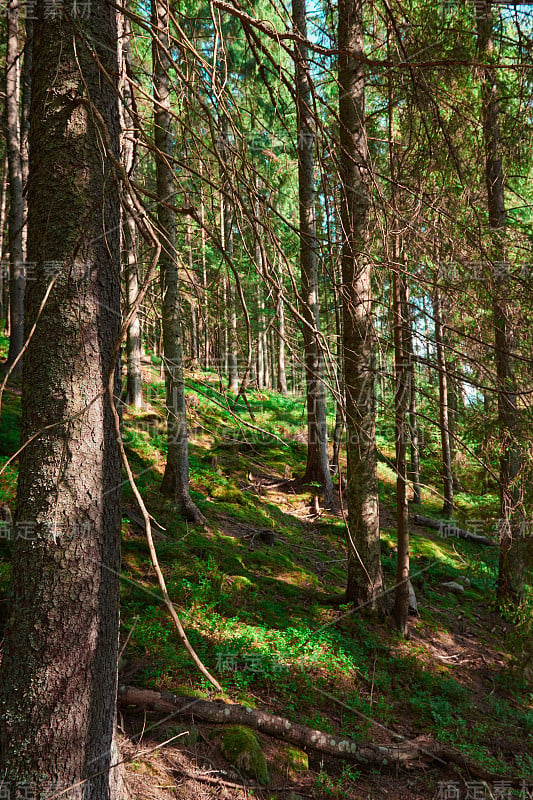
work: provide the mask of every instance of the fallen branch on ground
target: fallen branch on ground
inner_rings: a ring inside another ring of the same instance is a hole
[[[118,698],[121,705],[130,705],[162,712],[178,712],[187,705],[187,712],[202,721],[212,723],[238,724],[250,727],[270,736],[324,753],[371,766],[410,765],[422,755],[415,743],[409,742],[387,745],[377,745],[366,742],[360,742],[332,734],[318,731],[257,709],[248,708],[242,705],[206,701],[185,696],[178,696],[168,693],[123,686],[119,688]]]
[[[442,766],[452,764],[466,770],[472,775],[484,781],[506,781],[514,786],[520,786],[524,784],[520,778],[493,773],[475,762],[459,751],[421,736],[414,740],[407,740],[403,737],[398,744],[378,745],[367,742],[361,742],[312,729],[266,712],[236,704],[227,704],[221,701],[207,701],[189,696],[181,696],[129,686],[119,686],[118,701],[123,706],[130,706],[167,713],[185,713],[207,723],[244,725],[276,738],[329,755],[373,767],[401,766],[408,768],[422,761],[433,763],[437,762]],[[392,732],[392,736],[401,736]]]

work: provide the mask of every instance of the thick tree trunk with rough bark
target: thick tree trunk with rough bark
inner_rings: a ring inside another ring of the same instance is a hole
[[[384,587],[381,560],[375,428],[375,336],[372,318],[371,270],[366,250],[369,199],[368,172],[368,153],[365,120],[362,15],[362,0],[342,0],[339,4],[339,95],[342,245],[344,377],[346,396],[348,534],[348,580],[346,594],[348,600],[377,606]]]
[[[170,105],[169,10],[167,0],[152,0],[152,37],[154,100],[154,133],[156,149],[156,176],[158,203],[157,216],[162,246],[160,258],[160,272],[162,304],[163,343],[167,420],[167,460],[161,489],[162,493],[172,498],[186,519],[193,522],[201,522],[202,516],[191,499],[189,491],[189,471],[188,440],[185,393],[182,358],[182,341],[180,311],[175,216],[172,208],[175,192],[175,181],[172,166],[172,129]]]
[[[19,45],[20,12],[18,0],[9,0],[7,10],[6,88],[6,141],[8,161],[9,217],[8,215],[10,322],[10,339],[6,367],[10,368],[21,351],[24,343],[24,263],[23,240],[24,209],[21,148],[21,132],[19,114],[20,74]],[[19,359],[15,371],[19,371],[23,363]]]
[[[505,205],[504,182],[497,75],[493,68],[481,69],[481,88],[488,214],[491,234],[492,286],[492,309],[495,345],[496,379],[500,441],[500,553],[497,599],[501,608],[511,604],[516,607],[523,601],[525,594],[525,570],[532,568],[531,541],[522,535],[525,516],[519,477],[523,470],[516,380],[512,355],[514,342],[509,293],[509,280],[506,235],[507,218]],[[490,0],[480,0],[476,3],[478,51],[483,61],[492,61],[494,55],[493,22]]]
[[[323,379],[323,358],[319,340],[320,326],[317,256],[314,160],[315,136],[307,44],[303,40],[307,39],[306,0],[292,0],[293,27],[304,39],[295,43],[295,62],[299,196],[299,218],[302,312],[304,320],[303,329],[306,375],[307,415],[308,438],[307,463],[303,481],[318,483],[323,491],[324,505],[329,506],[333,504],[334,497],[328,457],[325,394]]]
[[[115,733],[119,611],[121,467],[108,384],[113,381],[120,322],[120,281],[119,198],[113,163],[119,160],[119,121],[117,89],[101,76],[98,61],[113,82],[118,72],[116,10],[101,0],[92,0],[89,18],[42,19],[42,3],[34,35],[30,140],[28,260],[36,265],[26,290],[26,335],[41,314],[24,358],[22,397],[22,441],[27,443],[20,460],[9,619],[0,672],[0,776],[12,800],[44,796],[70,788],[68,796],[77,800],[118,800],[123,795]],[[57,278],[43,310],[39,310],[52,276]]]

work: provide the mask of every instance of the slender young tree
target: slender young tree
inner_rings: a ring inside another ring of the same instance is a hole
[[[21,130],[19,112],[20,78],[20,61],[19,57],[20,37],[20,3],[16,0],[9,0],[7,10],[6,90],[5,112],[6,116],[6,136],[8,163],[8,183],[9,205],[8,227],[9,255],[10,338],[6,367],[10,368],[22,350],[24,339],[24,260],[23,241],[24,207],[21,147]],[[19,371],[22,365],[20,359],[14,371]]]
[[[130,57],[129,53],[131,36],[130,19],[124,14],[118,14],[119,42],[121,105],[122,159],[125,170],[130,175],[134,174],[136,157],[135,146],[136,123],[134,117],[134,98],[133,89],[129,79],[131,72]],[[128,202],[124,201],[123,206],[122,234],[126,304],[125,309],[127,315],[135,304],[139,289],[139,276],[136,241],[136,224]],[[127,402],[136,408],[142,408],[143,403],[142,390],[142,371],[141,367],[142,339],[139,315],[137,311],[128,326],[126,338]]]
[[[231,152],[229,120],[227,114],[223,113],[221,118],[220,129],[220,138],[221,180],[222,188],[220,197],[221,229],[221,241],[227,257],[231,262],[234,256],[233,233],[233,219],[234,213],[231,200]],[[238,356],[237,317],[235,287],[231,272],[227,273],[227,292],[228,306],[225,310],[225,320],[228,346],[226,355],[227,361],[228,387],[230,391],[237,393],[239,389]]]
[[[119,616],[121,470],[112,396],[120,325],[120,263],[118,175],[119,137],[117,34],[115,9],[103,0],[92,0],[89,16],[48,18],[39,2],[34,40],[30,122],[29,216],[28,257],[36,268],[26,287],[26,333],[29,345],[24,357],[22,392],[22,441],[26,444],[20,455],[10,607],[0,672],[0,776],[12,800],[64,793],[77,800],[119,800],[123,795],[115,733]],[[56,279],[46,300],[45,294],[54,275]]]
[[[452,463],[450,437],[448,391],[448,370],[445,352],[444,332],[443,327],[441,294],[439,283],[441,276],[441,271],[437,270],[432,301],[433,307],[439,390],[439,426],[441,438],[442,470],[443,492],[444,496],[442,513],[444,517],[449,518],[453,515],[454,501]]]
[[[173,167],[173,155],[169,69],[170,65],[169,9],[167,0],[152,0],[152,42],[154,97],[154,127],[157,193],[158,198],[157,217],[162,246],[160,261],[160,273],[162,302],[163,350],[167,419],[167,460],[161,489],[162,493],[172,498],[186,519],[195,522],[202,521],[202,516],[190,497],[187,421],[182,356],[182,347],[175,214],[172,208],[176,189]]]
[[[367,250],[367,236],[369,197],[368,174],[369,169],[367,138],[365,120],[363,22],[363,0],[340,0],[338,13],[340,150],[342,265],[344,378],[346,397],[348,533],[348,576],[346,596],[349,601],[379,605],[384,586],[381,562],[375,426],[375,337],[372,318],[371,270]]]
[[[524,513],[522,491],[519,480],[523,470],[516,380],[513,354],[514,342],[509,293],[510,281],[507,260],[507,218],[505,202],[505,183],[503,167],[498,84],[495,70],[488,67],[481,69],[481,91],[483,131],[485,150],[485,171],[489,225],[491,238],[492,284],[492,308],[500,448],[500,551],[497,595],[500,607],[520,605],[525,595],[525,579],[526,557],[531,558],[531,546],[527,550],[523,535]],[[491,0],[478,0],[476,4],[478,51],[483,61],[491,62],[494,57],[493,22]]]
[[[416,384],[416,358],[413,345],[413,340],[412,317],[410,305],[409,295],[407,292],[406,303],[406,355],[408,359],[409,377],[409,428],[410,462],[409,477],[412,483],[413,493],[413,504],[420,505],[421,501],[420,470],[420,456],[417,411]]]
[[[325,398],[323,378],[323,357],[319,339],[320,329],[320,319],[317,254],[314,160],[315,138],[315,125],[312,104],[307,40],[306,0],[292,0],[293,26],[301,37],[295,44],[295,60],[299,197],[299,215],[301,288],[304,322],[303,331],[306,377],[308,442],[307,461],[303,482],[316,482],[322,487],[324,505],[330,506],[334,501],[332,480],[329,468]]]

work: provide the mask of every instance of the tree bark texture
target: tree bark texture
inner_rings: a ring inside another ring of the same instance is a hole
[[[43,4],[38,3],[34,39],[30,121],[29,220],[28,257],[36,269],[26,288],[26,335],[41,314],[24,359],[22,395],[22,441],[27,443],[20,461],[9,617],[0,672],[0,774],[13,799],[45,796],[71,786],[68,796],[81,800],[119,800],[122,790],[115,734],[119,608],[121,468],[107,383],[116,365],[116,342],[120,324],[120,284],[119,197],[112,161],[119,159],[119,119],[117,88],[102,77],[97,58],[113,81],[118,73],[116,11],[101,0],[93,0],[88,17],[44,19]],[[52,275],[58,276],[43,310],[38,312]]]
[[[500,438],[500,557],[497,595],[500,607],[511,604],[517,607],[525,598],[525,570],[532,567],[531,543],[523,535],[525,516],[520,478],[523,469],[516,380],[513,359],[513,325],[509,295],[509,272],[507,263],[505,185],[502,156],[499,101],[496,70],[489,68],[481,69],[481,90],[488,214],[491,237],[492,284],[492,310],[494,333],[499,432]],[[478,51],[483,60],[492,61],[494,57],[493,20],[490,0],[480,0],[476,5],[478,44]]]
[[[377,605],[384,588],[381,564],[375,423],[375,336],[372,317],[371,271],[366,249],[369,198],[368,175],[368,152],[365,121],[362,14],[362,0],[341,0],[339,4],[339,94],[342,249],[342,268],[344,377],[346,397],[348,535],[348,566],[347,599],[355,603]]]

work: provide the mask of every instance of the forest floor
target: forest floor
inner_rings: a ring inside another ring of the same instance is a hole
[[[418,614],[410,617],[408,638],[401,638],[388,621],[329,601],[344,590],[346,568],[342,512],[329,513],[315,506],[313,486],[304,490],[293,481],[305,464],[304,404],[301,396],[282,397],[275,392],[250,392],[248,398],[255,420],[242,402],[232,412],[214,374],[187,374],[192,496],[208,522],[204,527],[185,524],[159,492],[165,456],[163,388],[156,369],[145,366],[149,401],[143,412],[124,412],[124,435],[128,457],[148,509],[157,521],[155,542],[168,589],[197,654],[224,687],[221,695],[200,675],[180,643],[162,602],[130,487],[124,482],[121,684],[154,689],[259,708],[319,730],[344,736],[356,741],[393,744],[397,735],[452,747],[493,777],[487,780],[450,764],[422,762],[407,768],[367,768],[257,734],[270,773],[268,785],[257,782],[243,766],[236,768],[222,754],[224,727],[130,707],[118,709],[123,753],[132,798],[145,799],[261,798],[265,800],[394,798],[398,800],[533,798],[533,671],[531,617],[525,611],[517,625],[507,621],[494,611],[497,548],[487,548],[411,525],[412,582],[418,602]],[[380,451],[379,468],[383,562],[387,584],[393,585],[395,565],[394,438],[384,420],[378,426]],[[489,535],[498,511],[496,495],[476,493],[475,465],[462,460],[463,483],[471,489],[457,495],[457,524]],[[416,512],[439,519],[437,447],[428,433],[424,452],[422,505]],[[20,409],[17,391],[5,392],[0,423],[0,467],[17,448]],[[9,465],[0,477],[0,504],[14,506],[16,465]],[[5,609],[9,571],[9,543],[0,543],[0,609]],[[444,586],[452,580],[465,590]]]

